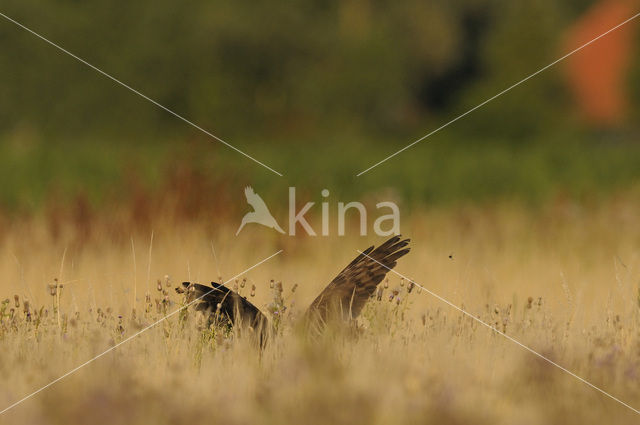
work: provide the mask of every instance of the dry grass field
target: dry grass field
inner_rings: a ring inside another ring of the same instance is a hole
[[[0,224],[0,365],[0,410],[8,406],[181,307],[182,299],[172,288],[184,280],[204,282],[231,278],[282,248],[284,252],[238,278],[239,289],[264,311],[279,311],[278,335],[261,352],[242,335],[224,329],[208,329],[195,311],[181,311],[0,415],[0,423],[177,424],[181,423],[272,424],[352,424],[429,423],[439,424],[638,423],[639,415],[527,351],[427,293],[390,274],[381,300],[371,299],[355,329],[332,328],[316,340],[306,337],[294,323],[319,291],[362,249],[383,239],[371,237],[284,237],[259,226],[234,237],[238,222],[225,219],[212,224],[204,220],[178,221],[159,218],[147,229],[120,234],[98,219],[82,225],[80,218],[52,221],[43,215]],[[559,200],[534,212],[513,204],[403,211],[402,234],[412,239],[412,252],[398,262],[397,271],[634,407],[640,409],[640,196],[630,193],[591,205]],[[283,285],[283,302],[275,305],[271,279]]]

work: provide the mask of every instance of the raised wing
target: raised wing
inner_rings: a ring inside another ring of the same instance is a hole
[[[248,326],[261,333],[266,331],[268,327],[268,322],[267,318],[257,307],[234,291],[218,283],[211,282],[211,288],[197,283],[183,282],[182,284],[187,294],[187,301],[199,300],[194,303],[196,310],[202,311],[211,315],[218,313],[221,320],[227,321],[232,325],[242,324]]]
[[[353,260],[319,295],[312,303],[306,314],[307,318],[326,320],[331,312],[335,313],[344,319],[355,318],[359,315],[366,302],[375,292],[377,286],[384,278],[389,270],[395,266],[398,259],[408,253],[410,249],[406,247],[410,241],[409,239],[401,240],[401,236],[399,235],[388,240],[377,248],[371,246]]]

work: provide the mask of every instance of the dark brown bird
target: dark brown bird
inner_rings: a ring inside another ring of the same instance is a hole
[[[378,284],[383,280],[389,270],[395,267],[398,259],[409,252],[409,239],[402,240],[399,235],[391,238],[377,248],[371,246],[360,254],[336,276],[311,304],[304,316],[309,323],[322,324],[332,319],[351,320],[357,318],[369,298],[374,295]],[[229,288],[214,282],[208,287],[197,283],[183,282],[184,289],[176,289],[180,292],[187,291],[187,301],[197,300],[196,309],[204,312],[212,317],[217,317],[233,326],[241,323],[258,331],[262,340],[270,328],[267,316],[248,300]]]

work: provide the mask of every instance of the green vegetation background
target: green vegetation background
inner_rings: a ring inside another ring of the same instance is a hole
[[[362,177],[354,175],[562,55],[562,34],[592,2],[543,0],[535,2],[488,0],[378,2],[369,0],[268,2],[184,1],[6,1],[1,11],[285,174],[282,179],[216,142],[7,21],[0,20],[0,202],[4,210],[35,210],[52,198],[65,200],[84,193],[95,205],[129,196],[134,187],[161,192],[168,178],[186,164],[200,178],[234,187],[249,184],[284,198],[288,184],[303,187],[316,196],[325,186],[338,196],[361,196],[387,188],[410,202],[444,203],[485,201],[503,197],[534,203],[554,195],[592,197],[637,185],[640,175],[637,119],[640,115],[637,56],[627,86],[632,105],[627,127],[614,131],[586,128],[577,118],[559,66],[542,74]]]

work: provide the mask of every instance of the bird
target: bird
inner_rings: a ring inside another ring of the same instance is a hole
[[[398,235],[391,238],[376,248],[372,246],[363,251],[336,276],[313,301],[303,316],[304,321],[317,329],[334,319],[341,321],[348,321],[356,319],[366,303],[375,293],[378,285],[390,270],[396,266],[397,260],[407,254],[410,250],[408,246],[410,239],[403,239]],[[247,325],[259,334],[262,345],[271,328],[270,321],[262,311],[244,297],[220,283],[212,282],[210,287],[198,283],[182,282],[182,287],[175,288],[178,293],[187,293],[187,301],[195,304],[195,309],[208,315],[211,319],[215,316],[228,325],[233,326],[240,324]]]
[[[285,233],[270,212],[263,199],[255,192],[251,186],[247,186],[244,191],[248,204],[255,210],[245,214],[239,227],[236,233],[236,237],[247,223],[257,223],[273,229],[283,234]]]

